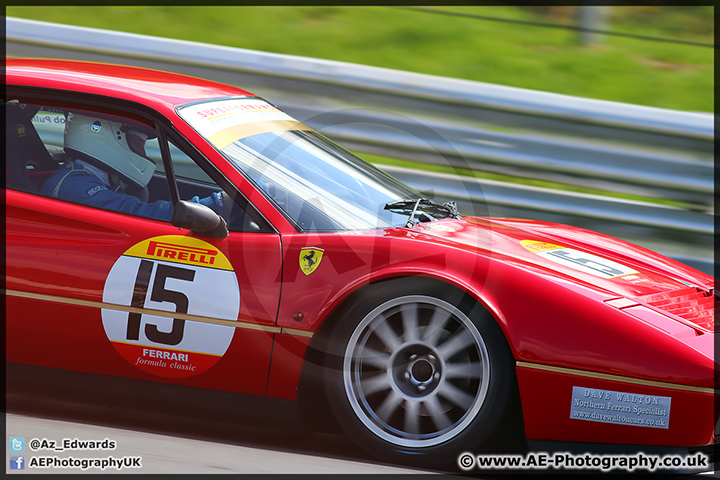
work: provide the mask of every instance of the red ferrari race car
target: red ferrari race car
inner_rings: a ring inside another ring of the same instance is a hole
[[[455,464],[460,453],[496,452],[541,441],[634,446],[635,451],[669,446],[685,452],[710,448],[716,439],[713,277],[660,255],[617,239],[570,226],[520,219],[461,216],[453,204],[434,202],[348,152],[263,99],[235,87],[181,75],[124,66],[53,60],[8,59],[6,65],[6,248],[7,360],[10,364],[131,379],[138,385],[160,384],[294,400],[301,419],[332,415],[356,443],[382,460],[423,465]]]

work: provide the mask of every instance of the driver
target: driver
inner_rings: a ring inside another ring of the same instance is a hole
[[[121,123],[79,114],[70,113],[66,122],[64,136],[65,151],[68,157],[67,163],[48,179],[40,189],[43,194],[62,199],[126,213],[169,221],[173,213],[173,203],[161,199],[149,204],[141,199],[147,200],[147,186],[156,168],[156,164],[145,155],[145,142],[154,134]],[[201,199],[196,196],[189,200],[208,206],[222,216],[228,207],[221,192],[216,192],[211,195]]]

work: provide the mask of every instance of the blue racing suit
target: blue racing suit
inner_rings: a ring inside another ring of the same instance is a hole
[[[77,162],[69,161],[66,165],[50,177],[43,185],[41,189],[42,194],[66,200],[109,210],[119,211],[125,213],[162,220],[170,221],[173,213],[173,206],[171,202],[160,200],[150,203],[143,202],[135,196],[122,193],[119,186],[113,189],[109,184],[85,166]],[[197,196],[193,197],[190,201],[203,204],[213,209],[216,213],[221,214],[225,211],[222,196],[219,191],[209,196],[201,199]]]

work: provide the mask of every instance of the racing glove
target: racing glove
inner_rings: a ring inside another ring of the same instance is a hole
[[[231,211],[232,205],[232,200],[225,192],[221,191],[219,192],[215,192],[209,196],[201,199],[197,196],[194,196],[190,201],[208,206],[219,215],[227,219]]]

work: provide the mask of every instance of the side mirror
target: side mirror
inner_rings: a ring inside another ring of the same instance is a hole
[[[175,204],[171,222],[173,226],[188,229],[194,233],[217,238],[224,238],[228,236],[229,232],[225,220],[208,207],[198,203],[181,200]]]

